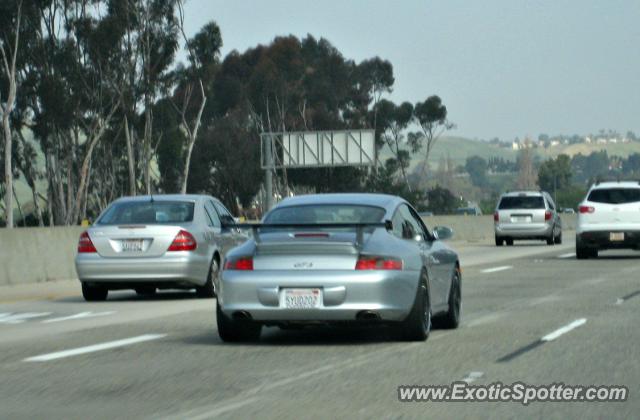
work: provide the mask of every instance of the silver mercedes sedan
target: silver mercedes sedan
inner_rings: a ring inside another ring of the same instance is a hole
[[[461,295],[461,273],[458,255],[441,241],[452,236],[451,229],[444,227],[428,228],[411,205],[400,197],[375,194],[322,194],[301,196],[285,199],[265,215],[261,224],[234,226],[253,229],[253,237],[227,254],[219,281],[217,307],[217,328],[223,341],[245,341],[258,339],[263,325],[276,325],[284,328],[316,324],[370,323],[391,324],[402,340],[425,340],[429,334],[433,320],[448,328],[456,328],[460,321]]]
[[[85,301],[106,300],[109,290],[124,289],[133,289],[140,295],[154,294],[157,289],[177,288],[194,289],[199,297],[213,297],[220,265],[227,250],[245,241],[249,236],[233,226],[235,219],[220,201],[212,197],[203,195],[154,195],[121,198],[112,203],[89,229],[80,235],[75,263]]]

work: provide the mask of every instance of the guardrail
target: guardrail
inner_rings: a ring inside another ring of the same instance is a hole
[[[0,285],[8,285],[45,282],[59,280],[66,280],[76,278],[74,262],[78,238],[81,232],[87,228],[79,227],[54,227],[52,228],[17,228],[9,230],[0,229]],[[437,226],[450,226],[454,231],[453,241],[477,243],[493,241],[493,215],[487,216],[439,216],[425,217],[424,220],[429,228]],[[564,230],[575,230],[576,219],[575,215],[562,215]]]

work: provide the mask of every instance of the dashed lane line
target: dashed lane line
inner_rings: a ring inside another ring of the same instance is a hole
[[[139,336],[108,342],[72,349],[51,353],[30,357],[22,360],[26,362],[44,362],[95,352],[101,351],[114,348],[121,347],[158,339],[166,336],[166,334],[146,334]]]
[[[52,323],[65,321],[70,320],[82,319],[87,318],[104,316],[111,315],[115,313],[114,311],[94,312],[88,311],[90,312],[83,312],[67,316],[52,318],[41,321],[43,323]]]
[[[513,266],[509,266],[511,265],[507,266],[502,266],[490,268],[482,270],[481,269],[481,273],[491,273],[508,270],[513,268]]]

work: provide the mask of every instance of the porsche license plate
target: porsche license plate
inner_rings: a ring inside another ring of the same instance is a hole
[[[620,241],[624,241],[624,232],[611,232],[610,235],[610,241],[615,242]]]
[[[321,289],[315,288],[311,288],[309,289],[284,289],[282,303],[285,308],[290,309],[311,309],[320,307],[322,299],[322,293]]]

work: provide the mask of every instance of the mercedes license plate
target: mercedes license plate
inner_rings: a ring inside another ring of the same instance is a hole
[[[142,251],[143,247],[143,240],[141,239],[128,239],[122,241],[122,251],[125,252],[138,252]]]
[[[321,289],[315,288],[311,288],[309,289],[284,289],[283,296],[283,307],[290,309],[311,309],[320,307],[322,299],[322,294]]]
[[[610,241],[614,242],[615,241],[624,241],[624,232],[611,232],[610,235]]]

